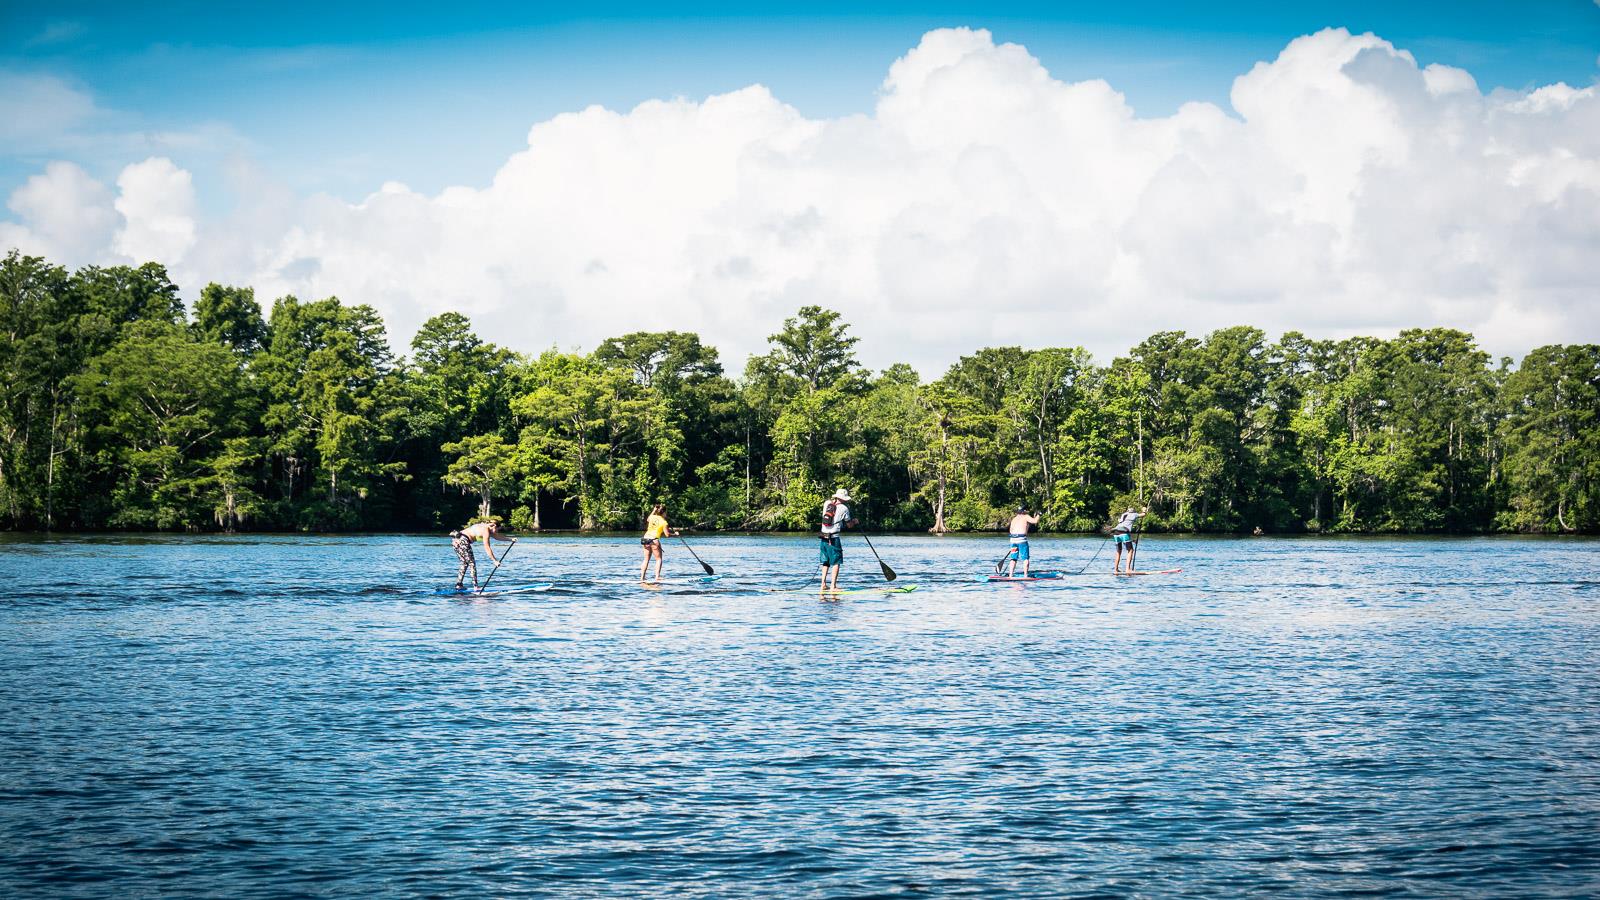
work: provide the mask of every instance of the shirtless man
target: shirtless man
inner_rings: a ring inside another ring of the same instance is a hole
[[[464,578],[470,568],[476,589],[479,585],[473,546],[473,540],[482,540],[491,560],[498,565],[499,561],[494,552],[491,539],[498,538],[502,543],[515,542],[500,535],[498,523],[491,521],[476,523],[450,533],[453,547],[460,561],[456,590],[464,590]]]
[[[1016,563],[1020,560],[1023,565],[1023,577],[1029,577],[1031,566],[1028,539],[1029,527],[1039,523],[1039,515],[1031,515],[1027,506],[1018,506],[1010,522],[1008,531],[1011,545],[1009,552],[1003,561],[1008,563],[1007,577],[1015,577]]]

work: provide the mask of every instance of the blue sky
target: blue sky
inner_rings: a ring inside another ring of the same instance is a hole
[[[0,253],[13,247],[67,264],[161,261],[190,298],[209,280],[256,287],[262,298],[333,296],[378,307],[401,347],[427,316],[455,309],[514,349],[587,348],[622,328],[698,330],[737,366],[798,305],[821,302],[847,314],[872,365],[908,360],[930,375],[981,344],[1082,345],[1106,360],[1159,328],[1205,331],[1237,323],[1334,337],[1436,325],[1472,330],[1492,353],[1517,355],[1546,342],[1600,337],[1600,86],[1600,3],[1594,0],[1515,2],[977,3],[535,7],[470,0],[440,4],[31,3],[0,1]]]
[[[230,157],[245,156],[292,189],[357,199],[392,179],[430,193],[452,184],[482,185],[508,155],[523,145],[531,123],[593,104],[624,110],[652,97],[698,98],[759,82],[813,119],[869,112],[888,66],[930,29],[957,24],[990,29],[997,40],[1021,43],[1059,80],[1105,78],[1144,116],[1167,115],[1188,99],[1226,105],[1231,81],[1296,37],[1330,25],[1376,33],[1428,63],[1439,62],[1470,70],[1485,91],[1500,86],[1517,89],[1560,81],[1582,88],[1595,80],[1600,49],[1600,8],[1591,0],[1519,3],[1260,2],[1215,4],[1132,0],[1124,2],[1036,4],[972,3],[762,5],[758,4],[527,6],[511,3],[389,4],[287,2],[240,10],[213,3],[6,3],[0,10],[0,70],[57,76],[92,99],[96,111],[75,126],[80,140],[14,146],[0,158],[0,197],[8,194],[51,158],[72,158],[98,177],[109,178],[137,152],[169,154],[207,181]]]

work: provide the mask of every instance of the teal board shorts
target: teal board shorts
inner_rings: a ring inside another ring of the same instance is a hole
[[[823,536],[819,539],[821,564],[825,566],[837,566],[842,564],[843,558],[842,546],[838,537],[834,535]]]
[[[1013,540],[1011,549],[1006,558],[1007,559],[1015,559],[1019,561],[1026,561],[1030,560],[1029,545],[1025,538],[1019,541]]]
[[[1133,541],[1133,535],[1130,533],[1117,533],[1113,535],[1115,543],[1119,545],[1129,543]]]

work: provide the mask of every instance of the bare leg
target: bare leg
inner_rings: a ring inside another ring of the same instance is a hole
[[[661,581],[661,571],[664,558],[664,554],[661,546],[658,542],[653,549],[653,555],[655,559],[655,575],[653,580],[657,582]]]
[[[646,576],[651,556],[651,549],[646,545],[643,549],[643,557],[639,577],[639,581],[643,584],[646,580]]]

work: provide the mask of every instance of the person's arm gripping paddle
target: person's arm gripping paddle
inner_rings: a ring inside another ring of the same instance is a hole
[[[1133,538],[1130,550],[1128,569],[1130,572],[1137,571],[1136,558],[1138,553],[1142,530],[1142,519],[1148,512],[1148,507],[1145,507],[1139,514],[1139,518],[1135,520],[1133,531]]]
[[[517,542],[514,538],[510,538],[502,536],[501,541],[509,545],[502,552],[494,567],[478,589],[478,593],[483,593],[503,562],[509,554],[510,550],[515,546]]]

